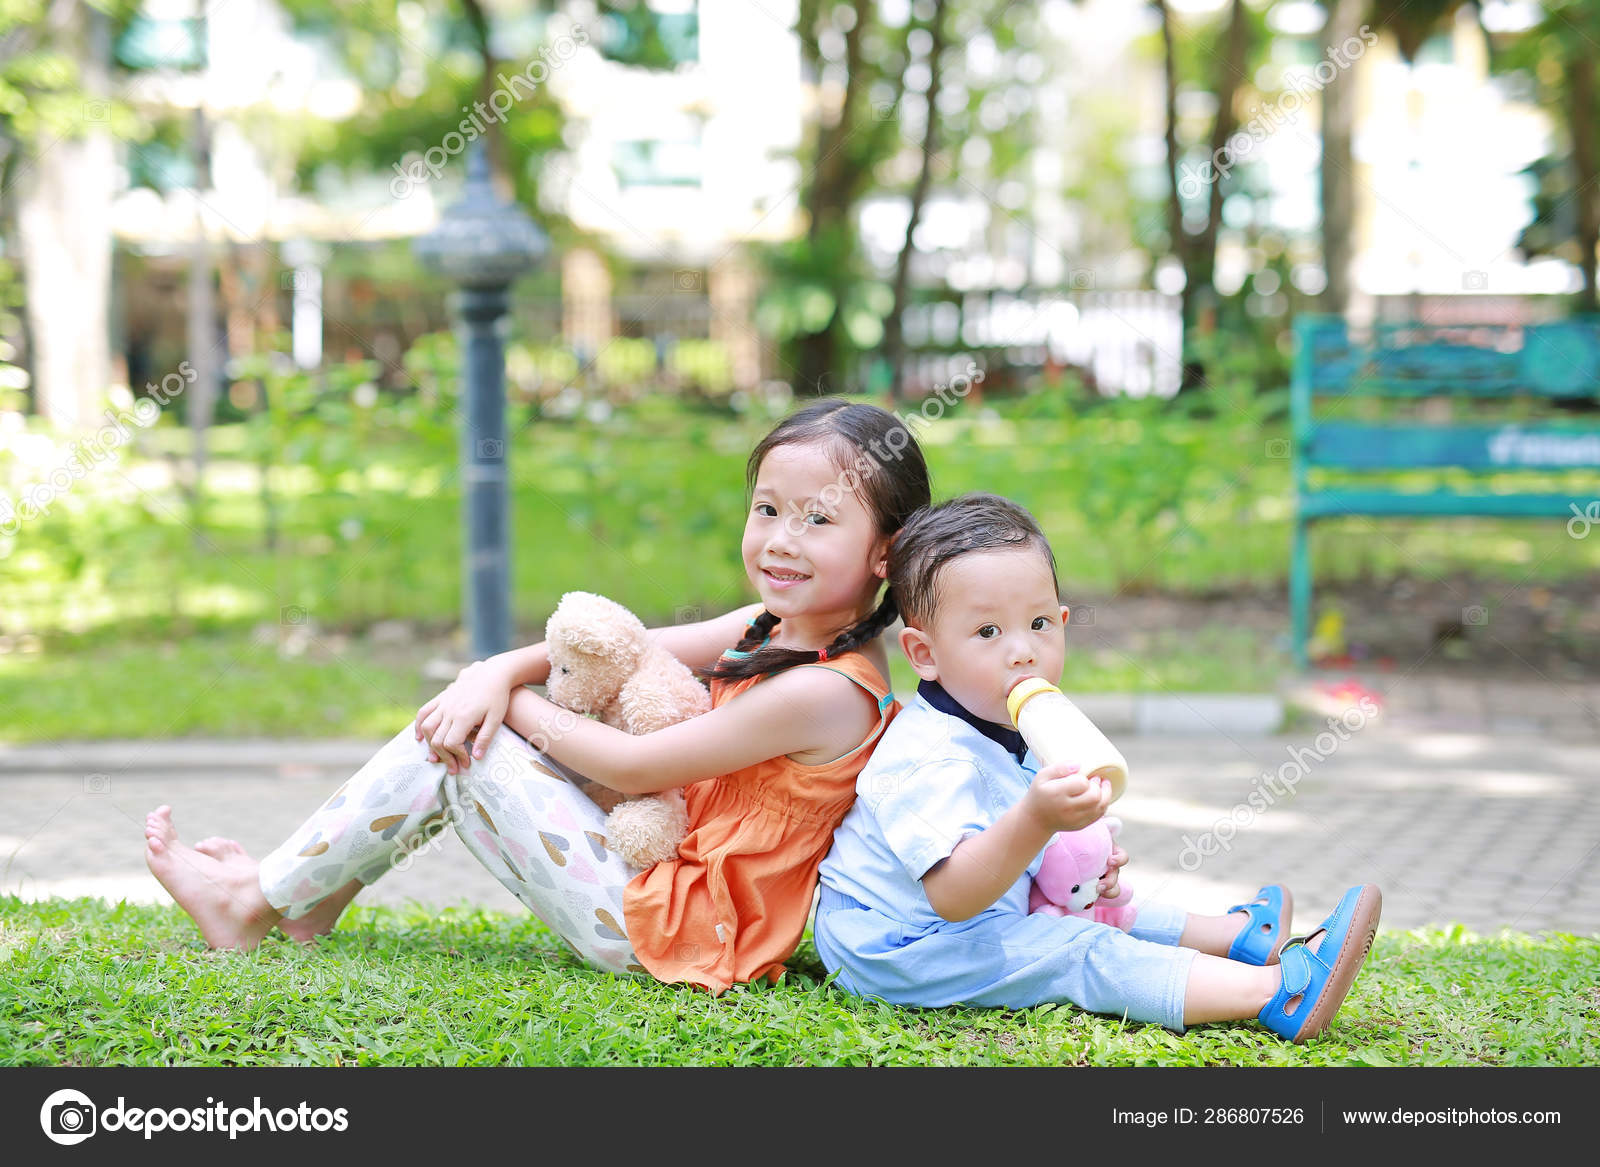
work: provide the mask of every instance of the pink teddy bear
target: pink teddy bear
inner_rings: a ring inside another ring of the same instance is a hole
[[[1123,825],[1119,819],[1107,815],[1082,830],[1057,832],[1046,845],[1043,862],[1030,890],[1029,912],[1094,919],[1126,931],[1132,928],[1138,909],[1130,904],[1131,889],[1124,883],[1115,902],[1099,902],[1098,883],[1108,870],[1108,860],[1115,848],[1115,837]]]

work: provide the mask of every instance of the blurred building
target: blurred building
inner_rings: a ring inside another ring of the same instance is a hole
[[[647,30],[672,58],[666,68],[633,64],[640,27],[581,0],[559,14],[514,21],[519,45],[562,40],[562,51],[536,74],[563,105],[569,149],[549,166],[539,198],[638,275],[636,286],[612,288],[603,265],[575,256],[561,270],[575,276],[575,303],[532,309],[530,317],[591,356],[612,337],[699,336],[722,344],[735,380],[748,385],[761,377],[761,355],[753,326],[754,274],[741,245],[790,237],[798,230],[799,167],[792,157],[801,136],[802,92],[793,0],[751,4],[738,0],[650,0]],[[182,336],[183,278],[200,234],[214,257],[252,247],[274,248],[290,267],[295,356],[308,366],[322,359],[326,323],[322,269],[333,247],[415,237],[431,230],[459,187],[458,158],[437,177],[394,197],[391,174],[321,184],[314,198],[297,190],[258,114],[344,118],[358,110],[363,94],[317,37],[298,34],[273,0],[230,0],[198,17],[192,0],[149,0],[117,46],[117,61],[133,78],[120,96],[157,115],[194,114],[192,135],[125,146],[123,189],[114,203],[114,235],[146,293],[123,298],[124,347],[139,353],[151,335]],[[420,23],[406,43],[413,52],[427,37]],[[201,174],[194,141],[202,138],[206,157]],[[505,74],[528,63],[507,56]],[[326,343],[346,349],[348,331]]]
[[[687,335],[721,344],[743,385],[773,371],[752,323],[757,278],[743,245],[791,238],[804,229],[796,152],[820,92],[801,72],[794,0],[651,0],[627,20],[597,0],[573,0],[559,15],[518,17],[517,44],[538,44],[583,29],[582,43],[547,74],[567,118],[566,151],[549,165],[539,194],[545,210],[565,216],[630,274],[620,287],[597,255],[569,255],[561,264],[566,303],[523,308],[577,352],[592,355],[620,336],[661,345]],[[1036,114],[1037,142],[1022,180],[993,187],[963,181],[931,191],[917,233],[912,282],[946,297],[907,313],[907,341],[948,357],[951,346],[1006,350],[1020,365],[1069,364],[1089,369],[1108,391],[1175,392],[1182,344],[1175,313],[1182,269],[1150,258],[1166,189],[1164,81],[1154,9],[1122,0],[1042,0],[1041,66],[1011,80]],[[316,38],[299,35],[273,0],[228,0],[198,18],[193,0],[151,0],[116,48],[131,102],[205,118],[208,173],[199,175],[188,143],[158,141],[126,147],[125,188],[114,204],[114,230],[145,292],[124,297],[132,381],[141,337],[169,331],[198,231],[213,249],[270,246],[295,269],[285,315],[301,362],[316,363],[326,342],[344,352],[368,328],[329,329],[323,309],[358,310],[347,289],[324,287],[319,274],[330,247],[425,234],[455,193],[458,166],[398,199],[384,174],[302,195],[260,134],[259,110],[340,118],[356,112],[363,95]],[[1357,84],[1352,314],[1372,317],[1397,298],[1474,296],[1465,313],[1574,289],[1576,269],[1558,261],[1521,262],[1512,245],[1531,213],[1524,165],[1544,152],[1552,127],[1529,101],[1489,75],[1482,33],[1470,7],[1407,67],[1390,37],[1379,37],[1352,66]],[[1314,69],[1323,58],[1323,4],[1278,0],[1268,8],[1274,56],[1253,80],[1267,99],[1242,115],[1271,125],[1240,165],[1238,185],[1224,202],[1215,281],[1223,296],[1245,291],[1251,312],[1274,317],[1321,291],[1318,183],[1320,140]],[[887,274],[905,236],[906,199],[880,195],[861,206],[860,232],[870,261]],[[1538,8],[1525,0],[1485,0],[1484,21],[1508,33],[1533,22]],[[1179,118],[1200,135],[1215,112],[1214,96],[1190,85],[1179,92]],[[993,68],[994,40],[981,32],[959,47],[974,74]],[[1222,13],[1227,0],[1171,0],[1180,20]],[[426,42],[422,5],[401,6],[414,25],[408,51]],[[638,64],[640,34],[647,32],[669,60]],[[903,22],[916,0],[879,0],[886,17]],[[938,380],[944,366],[933,360],[921,380]]]

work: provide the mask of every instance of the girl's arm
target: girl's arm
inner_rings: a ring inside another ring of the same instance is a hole
[[[708,667],[716,662],[722,651],[735,645],[744,634],[749,624],[762,610],[763,605],[758,602],[735,609],[719,617],[691,623],[661,627],[648,630],[652,640],[669,651],[675,658],[693,668]],[[548,682],[550,664],[547,643],[542,642],[498,654],[485,661],[504,674],[510,688],[526,685],[542,685]]]
[[[669,651],[675,658],[694,669],[709,667],[715,663],[723,651],[736,645],[744,635],[749,625],[764,608],[759,601],[733,610],[719,617],[697,622],[663,627],[649,630],[652,640]]]
[[[474,662],[462,669],[454,683],[420,708],[413,723],[417,740],[428,739],[433,756],[443,760],[452,774],[470,765],[472,757],[483,757],[483,749],[501,723],[512,695],[528,684],[547,684],[551,668],[547,642],[540,642]],[[651,638],[690,667],[710,666],[723,650],[737,643],[761,608],[760,603],[748,605],[711,620],[650,630]],[[465,742],[476,732],[478,741],[470,755]]]
[[[955,923],[971,918],[997,901],[1017,880],[1057,830],[1079,830],[1101,817],[1110,801],[1110,783],[1076,777],[1077,763],[1048,766],[1037,774],[1026,796],[999,816],[990,827],[961,841],[946,859],[934,865],[922,878],[923,890],[935,912]]]
[[[878,722],[877,702],[851,679],[826,668],[793,668],[760,682],[726,703],[694,718],[647,734],[633,735],[567,711],[525,688],[514,692],[504,722],[565,766],[606,787],[627,794],[653,793],[722,775],[780,755],[817,751],[829,758],[844,755],[861,742]]]

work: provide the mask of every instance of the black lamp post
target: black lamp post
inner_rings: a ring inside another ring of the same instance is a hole
[[[464,598],[472,654],[480,660],[511,647],[509,532],[509,501],[505,431],[505,370],[501,322],[509,307],[508,286],[547,254],[548,240],[538,226],[516,206],[500,201],[491,189],[486,155],[480,142],[469,150],[464,197],[442,213],[439,227],[413,244],[420,262],[459,285],[453,304],[461,327],[465,386],[460,398],[463,417],[461,447],[463,519],[466,528]]]

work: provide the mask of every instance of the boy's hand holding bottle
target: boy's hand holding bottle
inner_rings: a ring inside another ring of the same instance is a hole
[[[1084,778],[1079,773],[1080,767],[1077,762],[1048,764],[1037,772],[1022,802],[1027,812],[1041,828],[1051,832],[1080,830],[1098,820],[1110,806],[1112,793],[1110,784],[1097,778]]]

